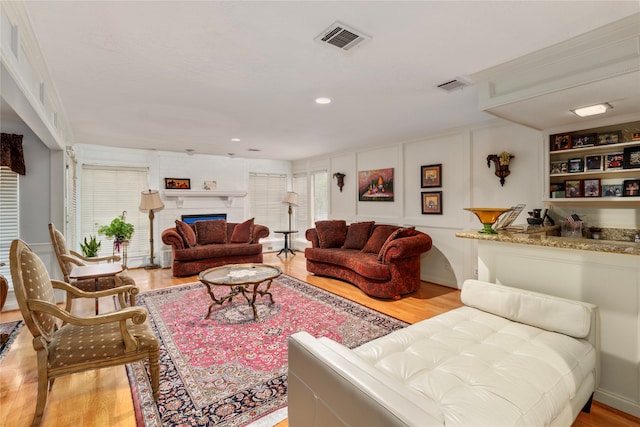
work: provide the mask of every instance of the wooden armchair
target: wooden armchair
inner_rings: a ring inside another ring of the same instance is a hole
[[[129,363],[140,360],[148,359],[154,399],[159,398],[159,343],[146,319],[147,313],[143,307],[126,307],[118,311],[90,317],[79,317],[57,306],[54,297],[54,288],[63,290],[77,298],[94,298],[100,296],[109,296],[130,291],[130,285],[94,292],[84,292],[64,282],[51,280],[43,263],[27,244],[20,240],[13,240],[10,250],[10,267],[16,298],[24,320],[33,336],[33,346],[37,353],[38,389],[36,408],[32,426],[41,424],[47,400],[48,392],[56,377],[79,372]],[[95,345],[99,350],[90,351]]]
[[[113,256],[88,258],[72,250],[69,250],[65,238],[61,232],[57,230],[53,224],[49,224],[50,239],[62,273],[64,277],[64,281],[85,292],[94,292],[96,287],[94,279],[71,279],[69,276],[73,267],[87,265],[87,263],[112,262],[120,261],[120,256]],[[121,273],[113,276],[99,278],[97,290],[104,290],[126,285],[134,285],[129,294],[129,302],[124,302],[124,294],[119,294],[121,306],[135,306],[135,297],[139,292],[134,280],[126,274]],[[67,297],[67,305],[66,309],[70,312],[72,299]]]

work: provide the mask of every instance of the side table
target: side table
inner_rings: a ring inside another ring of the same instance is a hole
[[[276,233],[285,235],[284,236],[284,247],[278,252],[277,256],[278,256],[284,252],[285,254],[285,258],[287,257],[289,252],[295,256],[295,252],[294,251],[289,245],[289,237],[291,234],[298,233],[298,231],[296,230],[285,230],[283,231],[273,231]]]

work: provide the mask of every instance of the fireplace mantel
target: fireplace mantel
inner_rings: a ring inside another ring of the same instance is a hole
[[[240,191],[207,190],[193,190],[171,189],[167,189],[163,191],[164,197],[171,198],[176,198],[176,204],[179,209],[183,206],[184,198],[195,197],[209,197],[226,199],[226,204],[229,205],[232,197],[245,197],[248,192]]]

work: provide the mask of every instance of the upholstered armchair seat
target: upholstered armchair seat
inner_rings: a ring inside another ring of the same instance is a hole
[[[38,376],[38,390],[35,414],[32,423],[33,427],[39,425],[44,414],[49,390],[58,376],[128,363],[140,360],[148,360],[154,399],[159,398],[159,343],[147,321],[147,311],[141,307],[126,307],[126,301],[138,291],[135,286],[125,285],[96,292],[85,292],[65,282],[51,280],[43,263],[27,244],[20,240],[14,240],[11,245],[10,254],[11,272],[17,301],[26,324],[33,336],[33,346],[37,354]],[[109,313],[86,317],[81,317],[55,303],[54,289],[66,291],[68,301],[74,298],[86,298],[117,297],[124,308]]]

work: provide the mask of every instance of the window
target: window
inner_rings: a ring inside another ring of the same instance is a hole
[[[267,226],[273,231],[278,230],[285,230],[288,226],[288,206],[282,202],[287,191],[286,175],[282,174],[270,174],[250,173],[249,178],[249,196],[250,215],[255,218],[255,223]]]
[[[328,174],[326,170],[324,171],[316,171],[311,174],[312,184],[312,191],[311,200],[312,204],[311,209],[313,213],[313,222],[320,220],[324,220],[328,219]]]
[[[302,174],[295,174],[293,177],[292,186],[292,190],[298,194],[298,206],[294,208],[294,229],[299,231],[297,238],[304,238],[304,233],[310,226],[308,215],[308,177],[306,173]]]
[[[99,256],[111,255],[113,250],[110,239],[106,239],[103,235],[98,235],[98,226],[107,225],[116,217],[126,211],[126,221],[133,224],[135,231],[129,243],[127,254],[129,258],[148,256],[149,248],[149,225],[148,212],[139,211],[141,192],[148,188],[149,173],[147,168],[136,168],[83,165],[82,170],[80,204],[81,202],[81,223],[79,241],[94,234],[102,243]]]
[[[0,169],[0,263],[6,263],[0,269],[0,273],[8,280],[10,289],[12,285],[9,263],[9,256],[10,246],[12,241],[19,238],[19,219],[18,188],[18,175],[7,167],[2,166]]]

